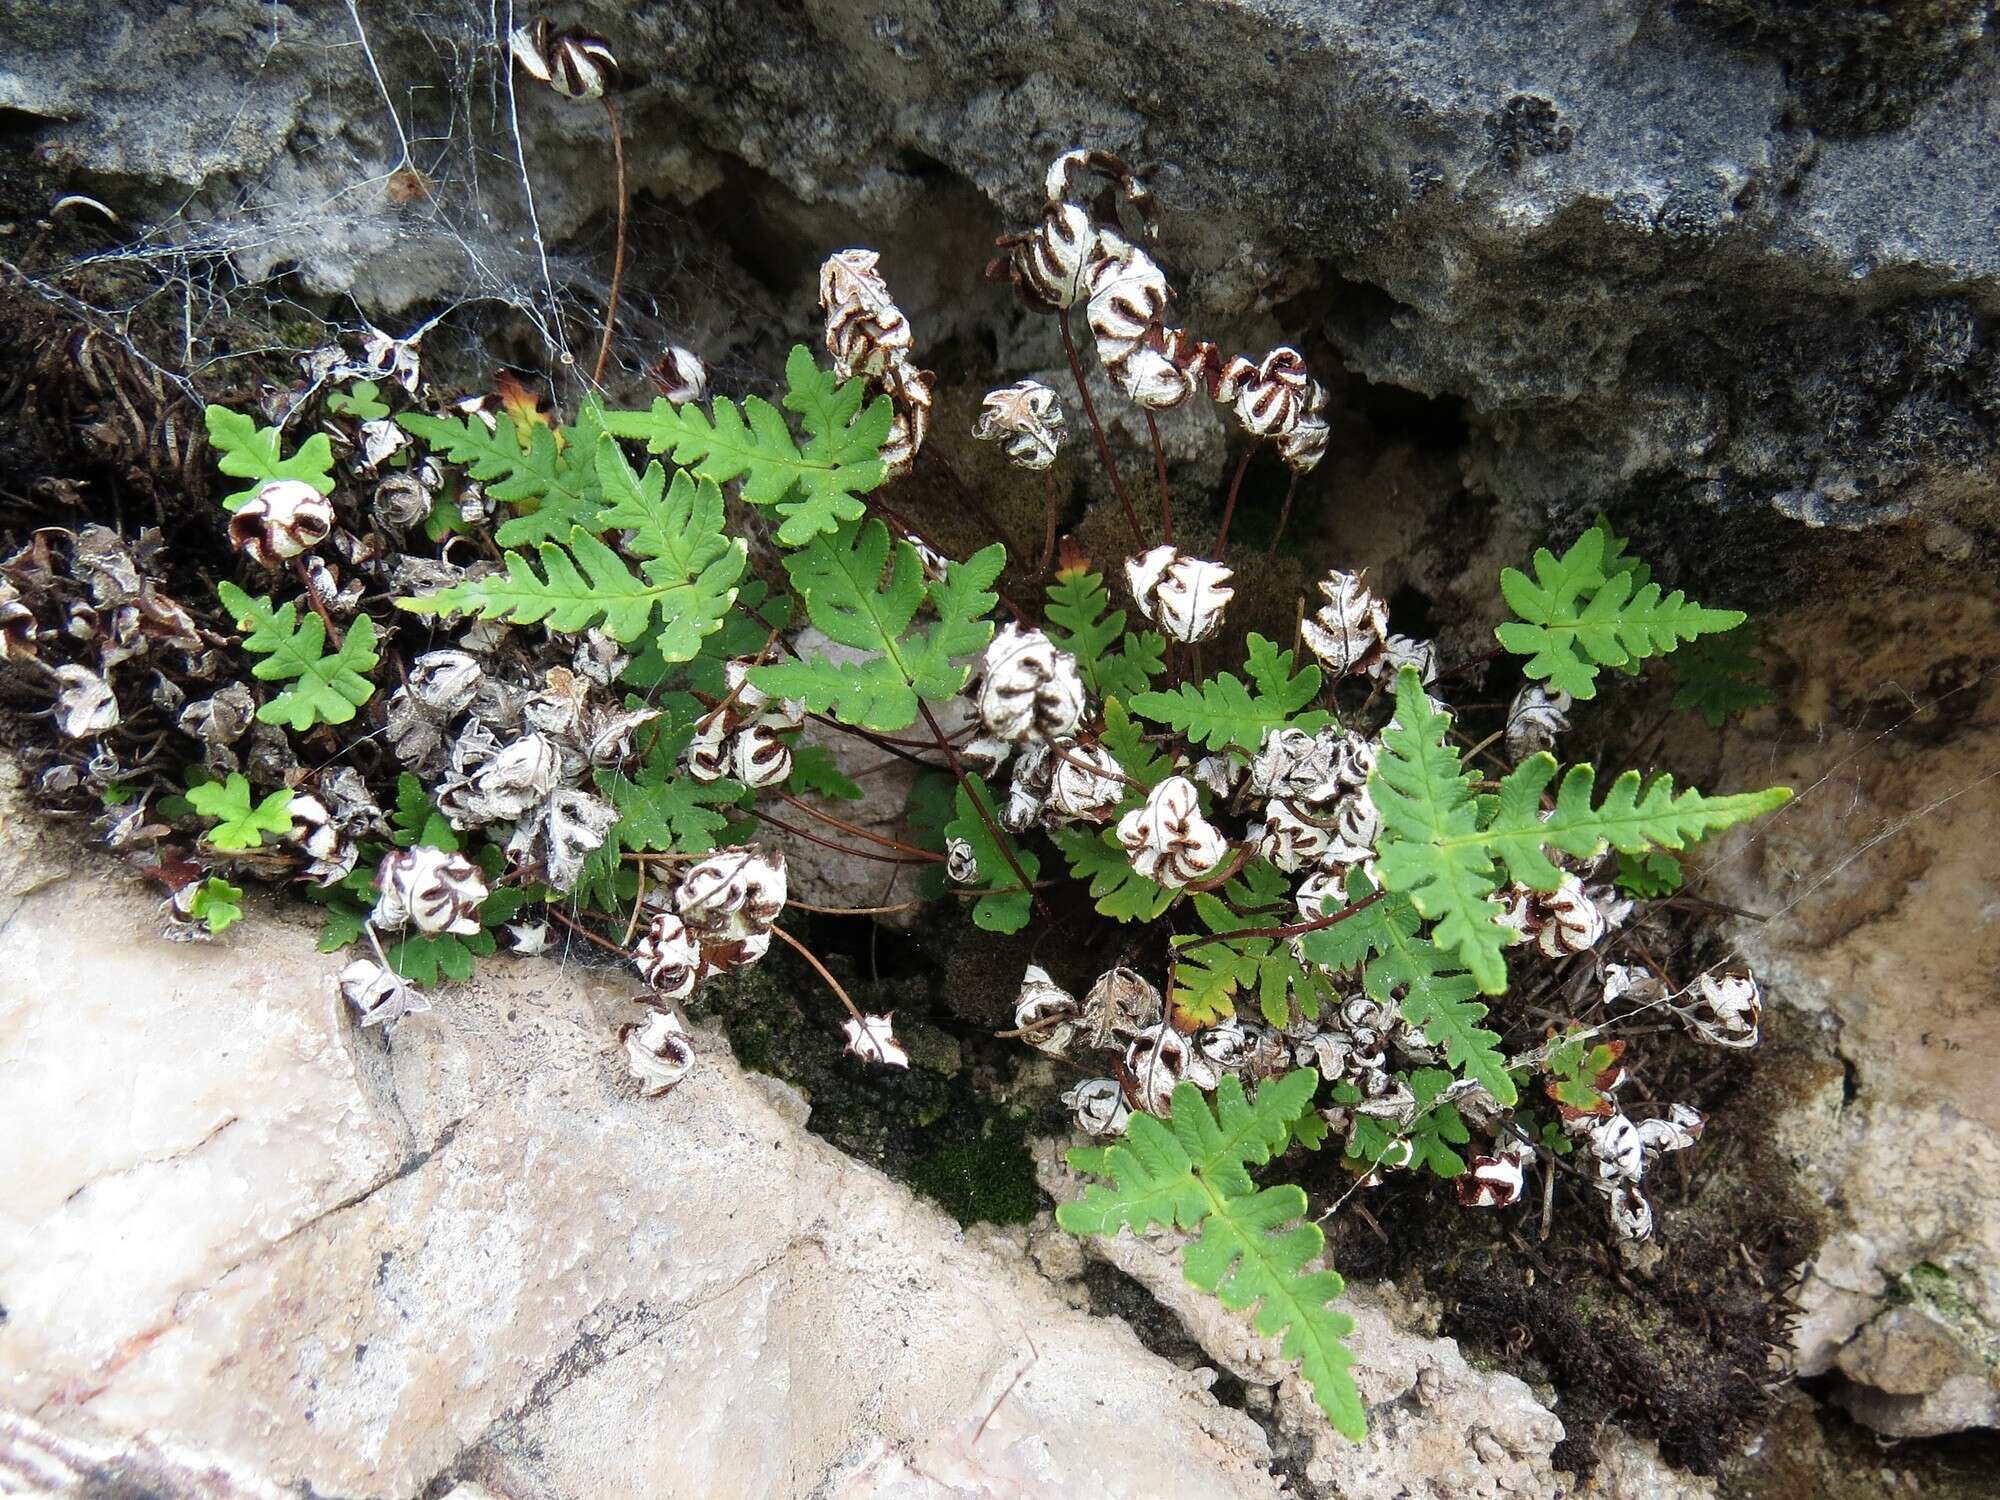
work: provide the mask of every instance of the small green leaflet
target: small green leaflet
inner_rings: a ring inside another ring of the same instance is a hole
[[[188,913],[190,920],[199,921],[211,935],[218,935],[243,917],[240,903],[244,892],[220,877],[210,877],[201,882],[192,899]]]
[[[518,507],[534,507],[503,520],[494,533],[501,546],[517,546],[548,539],[564,539],[573,528],[600,531],[595,455],[603,429],[595,407],[587,404],[576,427],[563,435],[568,445],[559,444],[557,432],[542,422],[527,423],[525,437],[511,420],[499,420],[491,431],[478,415],[452,419],[410,411],[397,416],[398,423],[484,486],[487,498]]]
[[[1679,589],[1665,596],[1637,560],[1619,557],[1624,545],[1601,521],[1586,531],[1560,559],[1543,547],[1534,556],[1535,578],[1509,567],[1501,572],[1501,592],[1518,619],[1497,626],[1496,636],[1507,651],[1529,658],[1523,669],[1527,676],[1583,701],[1595,697],[1595,678],[1601,666],[1623,667],[1674,651],[1682,642],[1734,629],[1746,620],[1741,612],[1706,608],[1687,600]]]
[[[1466,1172],[1466,1163],[1451,1147],[1468,1143],[1471,1135],[1454,1106],[1435,1102],[1452,1081],[1452,1075],[1442,1070],[1422,1069],[1403,1076],[1415,1098],[1416,1112],[1407,1130],[1393,1130],[1387,1121],[1356,1113],[1348,1143],[1347,1165],[1363,1171],[1393,1155],[1396,1140],[1406,1138],[1411,1151],[1410,1168],[1426,1167],[1435,1175],[1449,1180]],[[1350,1105],[1361,1103],[1360,1090],[1350,1083],[1335,1088],[1335,1101]]]
[[[1091,693],[1101,699],[1130,696],[1147,690],[1152,678],[1164,670],[1165,638],[1151,631],[1126,634],[1126,612],[1109,610],[1110,596],[1101,574],[1077,570],[1060,573],[1048,590],[1045,611],[1050,639],[1058,648],[1073,655]]]
[[[431,801],[420,780],[413,773],[403,772],[398,777],[396,806],[390,815],[393,842],[399,847],[425,845],[449,852],[457,852],[461,846],[455,830]]]
[[[1217,1089],[1214,1113],[1192,1083],[1176,1088],[1169,1121],[1135,1113],[1122,1145],[1072,1150],[1067,1159],[1079,1171],[1111,1179],[1112,1186],[1091,1185],[1080,1200],[1057,1205],[1057,1223],[1074,1233],[1114,1234],[1127,1225],[1138,1233],[1158,1224],[1202,1231],[1183,1250],[1184,1273],[1191,1284],[1214,1294],[1231,1310],[1257,1309],[1252,1323],[1260,1334],[1281,1338],[1281,1354],[1298,1361],[1316,1400],[1338,1431],[1358,1442],[1365,1434],[1365,1409],[1351,1374],[1352,1355],[1343,1343],[1354,1323],[1329,1305],[1345,1288],[1336,1271],[1305,1269],[1325,1251],[1319,1225],[1306,1219],[1307,1199],[1301,1188],[1287,1184],[1258,1189],[1246,1167],[1265,1163],[1292,1141],[1294,1123],[1309,1109],[1319,1080],[1311,1070],[1299,1070],[1264,1084],[1251,1103],[1235,1076],[1225,1076]]]
[[[1776,701],[1776,695],[1761,682],[1767,667],[1756,653],[1761,643],[1761,628],[1756,622],[1747,622],[1737,628],[1697,640],[1675,654],[1671,665],[1676,684],[1672,707],[1699,711],[1710,728],[1720,728],[1729,717]]]
[[[1002,851],[1002,846],[970,798],[977,795],[988,816],[997,820],[997,805],[984,781],[974,774],[956,788],[955,817],[944,829],[948,838],[964,839],[971,847],[986,893],[975,902],[972,911],[973,923],[985,930],[1002,933],[1016,932],[1026,925],[1032,912],[1033,892],[1023,885]],[[1006,840],[1028,881],[1032,883],[1039,874],[1039,857],[1031,851],[1017,847],[1002,828],[998,838]]]
[[[1104,726],[1099,743],[1113,755],[1126,775],[1149,792],[1173,773],[1173,762],[1168,754],[1157,751],[1145,738],[1141,729],[1118,699],[1112,697],[1104,702]],[[1129,788],[1121,804],[1121,811],[1144,800],[1137,791]]]
[[[576,890],[581,901],[602,907],[616,906],[615,880],[624,851],[704,853],[716,847],[729,821],[726,809],[743,799],[746,788],[739,782],[726,778],[706,783],[672,771],[686,733],[661,739],[635,778],[618,771],[597,771],[596,789],[610,800],[621,815],[603,845],[587,857]]]
[[[1620,890],[1638,899],[1656,899],[1672,895],[1685,884],[1685,875],[1680,862],[1674,855],[1659,850],[1638,854],[1618,853],[1614,882]]]
[[[861,519],[865,512],[858,496],[877,488],[885,474],[879,451],[889,435],[893,415],[889,400],[880,397],[863,409],[864,385],[858,380],[843,382],[817,366],[804,346],[795,346],[787,360],[785,406],[799,415],[809,439],[802,449],[796,444],[781,412],[757,397],[746,397],[740,409],[725,397],[712,401],[712,417],[693,404],[678,406],[657,398],[648,412],[607,412],[606,429],[619,437],[644,441],[650,453],[662,454],[718,484],[743,476],[742,497],[751,504],[774,509],[781,518],[776,540],[794,548]]]
[[[213,847],[223,850],[244,850],[260,846],[264,832],[283,837],[292,827],[288,809],[294,795],[290,790],[273,791],[253,807],[250,784],[242,773],[231,773],[225,781],[196,783],[188,788],[187,799],[199,814],[219,820],[216,826],[208,830],[204,837]]]
[[[260,708],[256,718],[301,732],[317,723],[338,724],[349,722],[372,695],[375,687],[365,676],[379,663],[374,624],[366,615],[356,615],[339,650],[328,654],[324,624],[317,614],[308,612],[301,622],[292,601],[274,609],[269,598],[250,596],[231,582],[219,583],[217,593],[239,628],[247,632],[243,648],[263,658],[252,666],[253,675],[263,681],[289,681],[294,683]]]
[[[1317,971],[1301,965],[1286,939],[1265,936],[1202,943],[1185,936],[1174,940],[1172,1001],[1177,1012],[1205,1025],[1235,1012],[1237,992],[1255,993],[1265,1020],[1280,1029],[1292,1023],[1294,1000],[1301,1015],[1310,1020],[1317,1016],[1327,984]],[[1250,909],[1290,904],[1290,885],[1282,873],[1266,861],[1257,860],[1224,887],[1220,895],[1199,892],[1193,898],[1193,907],[1211,934],[1286,923],[1290,916],[1243,917],[1231,907]]]
[[[1625,1043],[1593,1043],[1592,1033],[1587,1028],[1573,1027],[1546,1043],[1546,1067],[1551,1077],[1544,1090],[1553,1102],[1584,1115],[1608,1113],[1607,1099],[1597,1086],[1600,1079],[1608,1082],[1617,1075]]]
[[[844,774],[827,751],[819,746],[802,744],[794,746],[792,771],[785,788],[794,795],[816,795],[830,799],[861,800],[865,794],[860,785]]]
[[[361,421],[377,420],[388,415],[390,408],[380,398],[380,387],[375,381],[361,379],[344,391],[333,392],[326,398],[326,409],[330,414],[349,416]]]
[[[601,528],[626,530],[625,550],[641,562],[636,575],[609,546],[582,528],[572,529],[565,543],[545,542],[537,549],[544,577],[538,577],[524,553],[506,553],[506,574],[467,580],[418,598],[398,599],[398,607],[420,614],[467,614],[525,625],[546,622],[551,629],[575,633],[597,625],[622,642],[638,640],[660,619],[649,644],[664,662],[679,662],[694,657],[705,637],[719,629],[734,600],[746,558],[744,543],[723,535],[723,502],[714,484],[677,470],[670,489],[660,465],[650,463],[643,477],[635,474],[614,442],[604,440],[598,450],[598,473],[606,503],[597,520]]]
[[[1132,695],[1130,708],[1145,718],[1170,725],[1187,737],[1216,750],[1230,744],[1254,753],[1270,730],[1287,725],[1310,732],[1333,721],[1330,713],[1305,708],[1319,694],[1321,669],[1309,664],[1294,673],[1294,653],[1253,632],[1247,636],[1247,668],[1256,691],[1228,672],[1219,672],[1200,685],[1184,684],[1170,692],[1148,691]]]
[[[276,428],[260,427],[251,416],[211,404],[205,408],[205,426],[210,443],[221,455],[217,466],[224,475],[252,480],[252,485],[224,497],[222,504],[227,511],[234,512],[252,497],[263,483],[278,479],[300,480],[310,485],[321,495],[331,494],[335,484],[331,474],[333,458],[329,436],[314,432],[289,459],[281,455],[281,433]]]
[[[1137,873],[1112,829],[1057,829],[1049,835],[1064,854],[1074,878],[1088,881],[1096,912],[1120,922],[1151,921],[1163,914],[1178,893]]]
[[[835,643],[871,653],[857,662],[827,655],[752,669],[752,684],[776,697],[802,699],[813,712],[833,713],[841,722],[878,731],[897,731],[915,722],[921,698],[939,702],[960,693],[971,671],[964,659],[984,649],[994,629],[988,614],[998,600],[989,590],[1005,563],[1004,548],[994,543],[962,563],[948,563],[944,581],[926,587],[918,554],[907,541],[892,540],[884,523],[871,519],[816,538],[783,559],[794,590],[805,601],[809,620]],[[926,628],[912,628],[926,598],[938,619]]]
[[[1382,750],[1368,789],[1384,825],[1376,862],[1386,888],[1407,895],[1419,913],[1438,923],[1434,936],[1438,945],[1454,951],[1487,993],[1501,993],[1507,984],[1503,950],[1520,936],[1500,921],[1501,904],[1492,897],[1499,882],[1491,854],[1479,841],[1480,807],[1473,791],[1474,782],[1448,738],[1450,718],[1432,705],[1415,670],[1405,666],[1398,675],[1396,715],[1381,735]]]

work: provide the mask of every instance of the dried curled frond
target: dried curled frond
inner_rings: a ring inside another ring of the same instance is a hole
[[[998,442],[1009,461],[1028,470],[1045,470],[1053,463],[1066,437],[1064,415],[1056,392],[1036,381],[1026,380],[987,393],[983,399],[981,413],[972,433],[977,440]]]
[[[696,1058],[692,1043],[678,1017],[667,1009],[650,1008],[642,1021],[625,1026],[618,1032],[628,1066],[646,1096],[658,1096],[671,1090],[692,1071]]]
[[[1228,845],[1221,833],[1201,815],[1196,787],[1184,776],[1167,777],[1149,793],[1145,805],[1125,815],[1117,826],[1117,836],[1137,873],[1164,886],[1182,886],[1215,870],[1226,856]]]
[[[1218,563],[1185,555],[1168,545],[1158,546],[1125,561],[1126,583],[1142,615],[1171,639],[1186,642],[1206,639],[1219,629],[1225,608],[1234,594],[1229,582],[1233,571]]]
[[[377,900],[371,917],[375,927],[390,931],[413,925],[420,933],[471,936],[481,931],[478,910],[489,894],[478,868],[462,855],[431,846],[420,845],[388,853],[383,859],[376,875]]]

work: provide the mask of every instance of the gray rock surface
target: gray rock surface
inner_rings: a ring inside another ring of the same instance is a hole
[[[156,936],[156,904],[133,880],[71,855],[65,863],[15,859],[0,894],[0,973],[37,976],[0,996],[0,1481],[0,1493],[209,1495],[244,1500],[291,1492],[405,1497],[463,1480],[506,1496],[989,1496],[1276,1497],[1263,1429],[1209,1396],[1206,1381],[1146,1353],[1124,1324],[1076,1312],[1015,1248],[985,1243],[800,1129],[797,1098],[780,1107],[706,1035],[697,1072],[663,1100],[639,1096],[613,1041],[627,990],[601,977],[532,959],[500,964],[385,1038],[353,1031],[306,925],[261,905],[224,943],[169,945]],[[18,850],[32,826],[11,802],[2,845]]]
[[[627,75],[620,103],[642,227],[627,322],[636,346],[667,331],[752,362],[742,325],[805,331],[809,268],[830,245],[866,235],[943,364],[979,363],[986,342],[1014,369],[1051,362],[1047,323],[1021,320],[997,290],[969,295],[985,237],[1031,212],[1047,158],[1083,142],[1155,163],[1168,220],[1161,250],[1196,324],[1227,342],[1300,335],[1364,376],[1463,404],[1475,481],[1504,497],[1572,508],[1630,497],[1771,508],[1809,524],[1857,525],[1922,514],[1934,549],[1969,546],[1991,505],[2000,380],[1992,323],[2000,304],[2000,51],[1981,0],[1922,7],[1612,0],[1558,7],[1502,0],[1426,9],[1366,0],[1232,0],[1210,5],[814,0],[788,7],[584,0],[564,14],[610,39]],[[516,301],[571,347],[593,328],[611,195],[602,113],[535,91],[509,96],[486,4],[285,6],[60,0],[0,20],[0,106],[16,112],[53,187],[76,182],[133,214],[150,267],[210,278],[222,256],[251,278],[284,266],[385,316],[433,299]]]

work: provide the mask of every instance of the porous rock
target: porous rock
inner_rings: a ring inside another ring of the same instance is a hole
[[[1613,497],[1770,510],[1812,525],[1854,526],[1924,516],[1927,538],[1973,539],[1995,496],[2000,169],[2000,59],[1987,6],[1780,5],[1744,0],[1566,6],[1478,0],[1435,22],[1400,5],[1248,0],[1159,8],[1137,26],[1129,4],[1006,7],[991,0],[813,0],[794,6],[580,0],[563,19],[603,34],[622,61],[621,117],[634,192],[686,214],[631,267],[636,287],[657,273],[683,329],[724,341],[744,296],[786,336],[810,329],[809,268],[835,243],[876,243],[901,301],[931,345],[972,335],[1023,368],[1058,363],[1048,320],[1022,317],[998,289],[968,295],[985,240],[1032,214],[1048,157],[1082,143],[1155,164],[1166,223],[1159,247],[1195,324],[1227,342],[1289,337],[1332,347],[1359,374],[1463,406],[1478,484],[1503,497],[1578,509]],[[548,312],[552,286],[599,292],[612,187],[601,112],[506,82],[493,8],[465,0],[421,8],[204,4],[197,21],[164,0],[117,7],[63,0],[10,12],[0,54],[0,106],[15,111],[52,183],[83,182],[138,224],[172,209],[148,251],[230,256],[251,277],[284,266],[385,316],[435,298],[499,297]]]
[[[1276,1496],[1263,1432],[1141,1346],[1123,1325],[1074,1312],[1026,1261],[963,1237],[943,1215],[802,1131],[733,1065],[720,1038],[701,1033],[696,1072],[663,1100],[641,1098],[613,1039],[631,985],[543,960],[499,960],[385,1037],[354,1030],[306,925],[259,905],[223,942],[169,945],[158,938],[156,903],[129,877],[71,857],[66,865],[19,861],[0,899],[0,973],[35,978],[0,988],[0,1399],[0,1479],[48,1492],[262,1497],[299,1492],[409,1496],[463,1483],[512,1496],[1095,1495]]]

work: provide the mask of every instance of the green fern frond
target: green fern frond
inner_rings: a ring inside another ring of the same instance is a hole
[[[1049,834],[1067,860],[1072,878],[1086,882],[1097,912],[1118,922],[1149,922],[1162,915],[1178,893],[1137,873],[1112,830],[1056,829]]]
[[[994,628],[986,616],[998,599],[989,590],[1004,565],[1004,549],[997,543],[948,568],[944,581],[926,587],[918,554],[908,542],[891,538],[882,521],[846,524],[785,557],[786,570],[814,625],[836,643],[870,653],[855,662],[824,656],[754,668],[752,684],[776,697],[802,699],[813,712],[832,713],[843,723],[883,732],[904,729],[916,719],[920,700],[943,701],[961,692],[971,671],[966,659],[985,648]],[[927,598],[937,618],[930,626],[914,629],[915,618]]]
[[[1543,794],[1558,773],[1555,759],[1545,753],[1530,757],[1504,779],[1496,797],[1475,797],[1473,781],[1448,738],[1451,717],[1432,706],[1415,671],[1405,667],[1398,678],[1396,716],[1382,734],[1382,752],[1369,788],[1384,825],[1376,864],[1387,889],[1407,895],[1419,913],[1437,923],[1433,934],[1439,946],[1455,953],[1485,993],[1499,994],[1507,983],[1503,950],[1519,935],[1501,923],[1497,889],[1505,877],[1546,892],[1558,888],[1563,875],[1543,851],[1550,848],[1584,859],[1611,847],[1631,855],[1655,848],[1678,849],[1713,832],[1773,810],[1791,799],[1789,788],[1709,797],[1691,788],[1676,794],[1668,775],[1645,784],[1634,770],[1621,774],[1594,807],[1595,768],[1575,765],[1564,775],[1552,810],[1543,814]]]
[[[666,663],[694,657],[705,637],[719,629],[735,598],[746,555],[743,543],[722,534],[723,501],[714,484],[677,471],[669,488],[659,463],[649,464],[643,478],[634,473],[615,443],[607,439],[598,447],[597,468],[605,503],[596,523],[604,529],[627,529],[626,551],[641,562],[637,574],[608,545],[582,528],[573,529],[563,545],[546,541],[537,549],[542,577],[523,553],[507,553],[505,573],[468,580],[424,596],[397,600],[398,607],[420,614],[471,615],[525,625],[545,622],[553,629],[574,633],[597,626],[621,641],[636,641],[659,618],[651,649]]]
[[[1471,777],[1447,737],[1451,719],[1432,705],[1415,670],[1405,666],[1398,677],[1396,715],[1381,735],[1382,750],[1368,789],[1383,822],[1377,864],[1386,888],[1407,895],[1419,913],[1437,922],[1435,941],[1458,954],[1486,992],[1499,994],[1507,982],[1503,950],[1520,935],[1500,922],[1502,907],[1492,896],[1499,882],[1490,852],[1477,841],[1482,814]]]
[[[1308,1020],[1317,1016],[1327,983],[1316,969],[1302,965],[1285,938],[1243,937],[1204,942],[1186,936],[1175,939],[1172,998],[1177,1010],[1203,1025],[1235,1013],[1237,993],[1254,993],[1265,1020],[1277,1028],[1291,1024],[1293,1003]],[[1237,909],[1253,910],[1289,904],[1290,885],[1277,868],[1262,860],[1252,862],[1217,894],[1200,893],[1193,897],[1194,908],[1211,935],[1275,923],[1239,915]]]
[[[600,531],[595,455],[603,430],[595,408],[588,405],[575,428],[559,435],[544,423],[528,423],[524,432],[509,420],[500,420],[491,432],[477,415],[451,419],[411,411],[399,415],[396,422],[483,485],[488,499],[527,509],[503,521],[493,534],[503,547],[567,537],[573,528]]]
[[[1777,696],[1760,681],[1767,667],[1757,653],[1762,634],[1757,622],[1747,622],[1736,629],[1700,639],[1675,655],[1672,665],[1676,683],[1672,707],[1699,711],[1711,728],[1719,728],[1731,716],[1774,702]]]
[[[586,856],[576,889],[579,901],[603,910],[615,907],[621,898],[617,881],[625,851],[704,853],[716,847],[729,825],[727,809],[743,800],[746,787],[728,777],[705,783],[676,770],[676,761],[689,735],[684,729],[658,738],[636,775],[603,769],[594,774],[596,789],[616,807],[620,815],[602,846]]]
[[[1033,851],[1017,846],[1001,828],[998,838],[1006,840],[1030,885],[1024,887],[994,834],[971,801],[966,783],[956,786],[955,817],[944,829],[947,837],[965,840],[973,852],[981,882],[988,890],[974,904],[971,914],[976,927],[999,933],[1015,933],[1027,924],[1032,910],[1033,896],[1031,884],[1039,874],[1040,860]],[[998,805],[981,777],[969,776],[970,793],[978,795],[989,817],[997,818]]]
[[[218,469],[227,476],[252,480],[251,486],[223,497],[223,508],[233,513],[252,497],[263,483],[279,479],[301,480],[323,495],[331,494],[335,484],[332,475],[333,453],[328,435],[317,432],[311,435],[289,459],[281,453],[282,434],[276,428],[260,426],[253,417],[220,405],[208,405],[203,415],[210,444],[219,451]]]
[[[1398,1139],[1408,1142],[1410,1169],[1427,1168],[1439,1178],[1449,1179],[1464,1174],[1468,1165],[1452,1147],[1469,1143],[1471,1134],[1454,1106],[1437,1102],[1439,1095],[1453,1082],[1451,1073],[1435,1069],[1421,1069],[1397,1076],[1409,1086],[1415,1101],[1415,1114],[1407,1129],[1397,1130],[1387,1121],[1357,1113],[1353,1119],[1345,1161],[1354,1170],[1367,1170],[1390,1155]],[[1350,1083],[1334,1089],[1335,1102],[1350,1105],[1361,1103],[1361,1091]]]
[[[1104,727],[1100,736],[1100,745],[1112,754],[1127,777],[1138,783],[1141,789],[1127,788],[1120,810],[1136,804],[1151,790],[1174,772],[1172,757],[1154,748],[1118,698],[1108,698],[1103,705]]]
[[[1390,891],[1370,902],[1376,891],[1358,868],[1349,873],[1345,900],[1330,894],[1322,904],[1329,916],[1348,906],[1358,908],[1342,922],[1302,936],[1301,943],[1307,959],[1336,973],[1363,969],[1364,990],[1381,1004],[1394,1004],[1405,1021],[1421,1030],[1431,1045],[1441,1048],[1460,1076],[1480,1081],[1503,1107],[1516,1103],[1516,1085],[1507,1069],[1498,1034],[1481,1026],[1488,1009],[1473,998],[1480,992],[1476,981],[1430,937],[1420,934],[1420,916],[1407,896]]]
[[[1061,572],[1047,591],[1046,615],[1050,640],[1060,649],[1073,655],[1091,693],[1101,699],[1128,696],[1148,690],[1152,678],[1164,670],[1165,639],[1152,631],[1126,633],[1126,612],[1110,609],[1110,597],[1101,574],[1079,570]]]
[[[1519,619],[1496,626],[1496,636],[1507,651],[1530,658],[1522,669],[1530,677],[1581,700],[1595,697],[1595,678],[1601,666],[1625,667],[1672,651],[1683,642],[1736,628],[1747,618],[1741,612],[1708,608],[1689,601],[1679,589],[1665,596],[1636,560],[1621,556],[1624,544],[1601,522],[1587,530],[1560,559],[1543,547],[1534,556],[1535,578],[1511,568],[1501,571],[1501,593]]]
[[[818,367],[804,346],[795,346],[787,362],[785,406],[800,415],[809,440],[801,449],[778,410],[759,398],[747,397],[740,408],[727,398],[716,398],[708,415],[692,404],[677,406],[657,398],[648,412],[606,412],[605,427],[616,436],[644,441],[650,453],[663,454],[718,484],[743,476],[742,498],[761,507],[774,508],[781,519],[776,539],[793,548],[859,520],[865,512],[859,497],[879,486],[885,474],[878,452],[888,436],[893,415],[889,401],[881,397],[863,409],[863,382],[842,382]]]
[[[1110,1178],[1112,1186],[1091,1185],[1081,1199],[1057,1206],[1057,1222],[1073,1233],[1107,1234],[1167,1225],[1201,1233],[1183,1251],[1184,1273],[1191,1284],[1216,1295],[1231,1310],[1257,1309],[1252,1323],[1262,1335],[1280,1337],[1283,1356],[1298,1360],[1318,1403],[1337,1430],[1356,1442],[1365,1435],[1365,1410],[1351,1374],[1352,1356],[1343,1343],[1354,1323],[1329,1305],[1345,1288],[1336,1271],[1304,1269],[1325,1252],[1319,1226],[1306,1220],[1307,1196],[1292,1184],[1257,1189],[1246,1168],[1268,1161],[1291,1141],[1294,1122],[1309,1110],[1319,1078],[1308,1069],[1266,1083],[1251,1102],[1234,1076],[1222,1079],[1214,1112],[1191,1083],[1176,1088],[1169,1121],[1134,1114],[1124,1144],[1070,1151],[1069,1163],[1079,1171]]]
[[[282,838],[291,828],[289,806],[295,793],[287,789],[275,790],[253,805],[249,781],[242,773],[231,773],[225,780],[196,783],[188,787],[187,800],[199,814],[219,820],[203,836],[216,849],[234,851],[260,847],[266,832]]]
[[[318,723],[341,724],[350,721],[375,690],[365,675],[379,663],[374,624],[365,614],[354,619],[339,650],[327,653],[325,627],[318,615],[308,612],[301,623],[293,602],[274,609],[270,598],[251,596],[231,582],[218,584],[218,595],[239,629],[247,631],[243,649],[262,657],[251,669],[258,680],[294,683],[260,708],[257,719],[302,731]]]
[[[1188,738],[1216,750],[1230,744],[1254,753],[1270,730],[1285,726],[1311,731],[1332,722],[1330,713],[1305,708],[1319,693],[1322,671],[1311,663],[1294,673],[1294,653],[1253,632],[1247,636],[1247,666],[1255,691],[1229,672],[1219,672],[1200,685],[1184,684],[1170,692],[1146,691],[1131,696],[1131,710],[1158,723],[1165,723]]]

